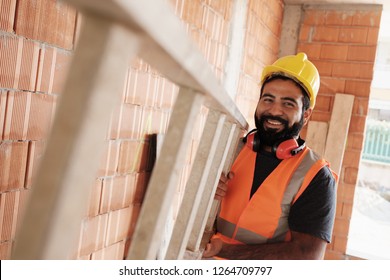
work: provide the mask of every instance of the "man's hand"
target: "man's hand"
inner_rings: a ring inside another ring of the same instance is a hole
[[[326,250],[327,242],[317,237],[312,236],[308,234],[291,231],[292,236],[291,241],[287,242],[256,244],[249,245],[241,244],[236,245],[225,243],[219,238],[217,237],[211,240],[209,244],[207,244],[205,251],[203,254],[203,258],[209,258],[215,256],[225,259],[246,260],[318,260],[323,259]]]
[[[215,238],[210,240],[210,243],[207,244],[204,252],[202,257],[205,258],[210,258],[217,255],[221,250],[223,245],[223,241],[222,240],[218,238]]]
[[[227,189],[227,184],[229,181],[230,180],[234,178],[234,174],[233,172],[229,172],[227,176],[226,176],[222,174],[220,178],[219,182],[215,195],[215,199],[218,200],[222,200],[222,198],[226,195]]]

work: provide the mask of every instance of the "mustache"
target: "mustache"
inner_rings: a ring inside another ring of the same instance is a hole
[[[285,126],[287,127],[288,125],[288,121],[282,118],[277,116],[267,115],[262,115],[260,118],[260,123],[263,123],[268,120],[272,120],[277,121],[281,123]]]

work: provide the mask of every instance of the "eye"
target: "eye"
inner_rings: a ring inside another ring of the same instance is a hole
[[[283,103],[285,107],[290,108],[295,108],[296,103],[295,105],[295,103],[290,101],[287,101]]]
[[[268,104],[273,102],[274,100],[274,99],[270,97],[266,97],[266,96],[262,98],[262,102],[267,103]]]

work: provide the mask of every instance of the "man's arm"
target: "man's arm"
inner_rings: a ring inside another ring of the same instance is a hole
[[[312,259],[323,259],[326,250],[327,242],[319,238],[306,234],[292,231],[292,238],[290,242],[260,244],[256,245],[233,245],[221,242],[221,239],[216,238],[211,240],[211,241],[207,246],[205,251],[202,257],[209,258],[215,256],[228,259],[245,260],[265,259],[268,260],[286,260],[290,259],[294,260],[303,259],[307,260]]]

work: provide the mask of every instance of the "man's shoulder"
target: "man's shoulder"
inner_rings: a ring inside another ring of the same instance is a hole
[[[309,185],[308,187],[314,188],[322,186],[322,187],[326,187],[324,191],[329,192],[329,191],[333,192],[335,189],[336,183],[336,179],[334,176],[334,174],[328,165],[324,165],[318,172],[314,177],[312,181]]]

